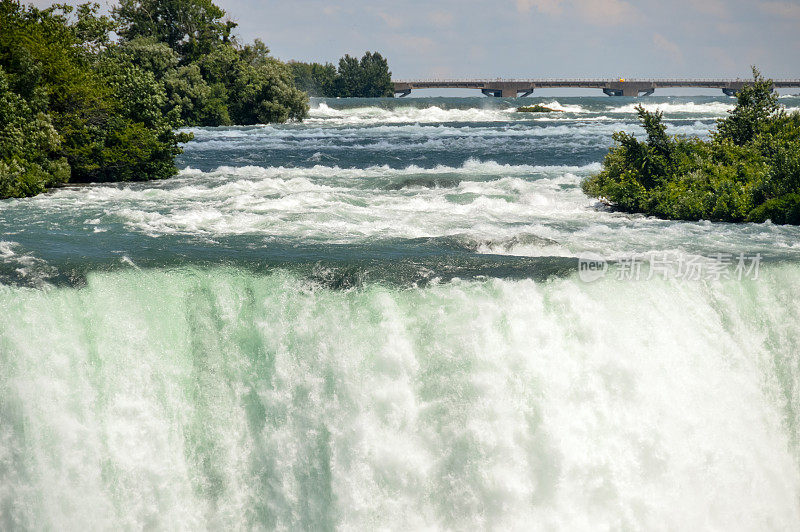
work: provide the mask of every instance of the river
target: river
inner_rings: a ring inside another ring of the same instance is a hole
[[[312,100],[311,116],[301,124],[193,129],[175,178],[154,182],[65,187],[34,198],[0,201],[0,529],[474,529],[561,530],[796,529],[800,514],[800,229],[789,226],[666,221],[616,212],[580,191],[581,179],[598,171],[616,130],[639,133],[633,99],[600,97],[545,98],[428,98],[377,100]],[[651,97],[640,99],[650,109],[663,109],[671,134],[705,136],[735,101],[726,97]],[[515,113],[521,102],[541,103],[562,112],[542,114]],[[800,97],[781,97],[781,103],[796,110]]]

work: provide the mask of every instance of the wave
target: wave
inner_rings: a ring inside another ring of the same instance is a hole
[[[471,160],[458,167],[438,166],[431,168],[411,166],[399,170],[384,166],[363,169],[316,166],[310,168],[252,167],[222,167],[208,173],[186,168],[178,177],[167,182],[85,188],[80,190],[66,188],[37,200],[40,209],[57,212],[68,204],[78,213],[86,207],[86,228],[120,226],[152,236],[180,233],[203,235],[268,234],[274,236],[347,243],[373,238],[442,236],[461,232],[469,221],[480,234],[495,234],[509,220],[529,218],[532,213],[566,215],[589,207],[592,203],[577,187],[580,177],[599,170],[600,165],[561,166],[508,165],[489,161]],[[454,186],[428,188],[409,185],[432,181],[450,181]]]
[[[0,286],[7,283],[23,281],[27,286],[42,287],[47,286],[49,280],[57,271],[45,261],[22,249],[19,243],[11,241],[0,241]]]
[[[326,123],[334,122],[338,124],[357,124],[405,122],[422,123],[473,122],[500,122],[509,120],[510,116],[517,110],[514,106],[504,109],[479,108],[461,109],[446,109],[436,106],[421,108],[410,106],[387,108],[376,107],[334,108],[321,101],[317,106],[312,108],[309,113],[309,117],[305,122],[309,124]]]
[[[691,254],[740,253],[799,257],[797,227],[766,224],[715,224],[707,222],[673,222],[612,211],[583,194],[579,185],[582,178],[602,169],[598,163],[582,166],[546,166],[501,164],[490,161],[471,160],[460,166],[409,167],[397,169],[382,165],[363,169],[320,165],[309,168],[257,167],[222,167],[209,172],[188,168],[169,181],[73,189],[66,188],[28,201],[40,212],[72,212],[79,228],[94,235],[95,229],[118,228],[154,238],[170,235],[211,240],[238,235],[248,236],[254,246],[264,238],[278,238],[298,242],[356,245],[385,240],[445,237],[464,234],[476,243],[478,253],[536,257],[549,256],[580,256],[587,251],[613,257],[668,250]],[[526,234],[549,240],[557,244],[526,241]]]
[[[557,530],[622,527],[632,529],[790,529],[800,520],[797,413],[800,403],[796,340],[800,335],[800,270],[789,265],[767,269],[761,280],[726,284],[600,281],[587,285],[573,277],[545,282],[519,281],[448,282],[422,289],[396,289],[371,284],[356,290],[329,290],[287,274],[253,275],[232,269],[129,271],[91,275],[83,289],[0,289],[3,370],[0,374],[0,492],[5,524],[13,529],[169,528],[175,526],[202,529],[212,524],[238,529],[401,528],[415,529],[530,528]]]
[[[687,114],[696,115],[725,116],[729,110],[733,109],[734,103],[718,102],[708,102],[704,103],[688,102],[683,103],[661,102],[649,102],[643,101],[619,107],[613,107],[606,110],[606,112],[613,113],[637,113],[636,108],[640,105],[650,112],[659,110],[663,112],[668,119],[670,114]]]
[[[492,147],[506,152],[543,148],[548,145],[558,145],[579,143],[600,148],[610,146],[613,132],[623,131],[635,134],[643,134],[640,126],[632,121],[625,122],[597,121],[550,121],[534,125],[511,122],[501,126],[489,125],[452,126],[415,124],[379,125],[367,130],[347,127],[340,129],[311,128],[303,131],[280,129],[253,130],[233,135],[218,136],[216,131],[206,131],[184,147],[188,153],[208,151],[263,152],[270,150],[283,152],[332,150],[338,152],[353,150],[368,152],[391,150],[397,152],[456,150],[461,152]],[[713,123],[698,120],[692,123],[668,123],[670,133],[688,136],[706,136]]]
[[[536,123],[544,121],[595,119],[609,120],[604,114],[635,114],[639,103],[649,110],[661,109],[666,115],[685,115],[703,117],[716,117],[723,116],[733,107],[733,103],[717,101],[705,102],[649,102],[645,99],[640,102],[617,106],[610,100],[600,100],[589,106],[574,104],[563,104],[555,100],[541,104],[563,112],[540,115],[516,112],[516,107],[500,108],[487,106],[482,107],[447,109],[435,105],[424,107],[407,106],[377,107],[373,106],[340,108],[321,102],[311,110],[306,123],[312,125],[359,126],[385,124],[420,123],[418,124],[467,122],[476,123],[507,122]]]

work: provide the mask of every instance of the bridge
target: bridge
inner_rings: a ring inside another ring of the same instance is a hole
[[[535,89],[546,88],[593,88],[600,89],[609,96],[622,96],[633,97],[650,95],[658,88],[694,87],[720,89],[727,95],[734,95],[744,86],[753,82],[743,79],[570,79],[445,79],[423,80],[403,80],[393,81],[395,95],[403,97],[418,89],[451,88],[477,89],[487,96],[504,97],[523,97],[532,94]],[[800,79],[784,79],[782,80],[773,80],[773,88],[800,87]]]

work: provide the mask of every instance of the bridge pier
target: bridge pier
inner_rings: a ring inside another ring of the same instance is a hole
[[[650,86],[643,86],[639,84],[630,84],[622,82],[623,83],[616,83],[609,87],[605,87],[602,89],[604,94],[611,96],[618,96],[631,97],[648,96],[654,93],[655,88]]]
[[[482,93],[488,96],[510,98],[514,98],[519,97],[519,92],[524,92],[523,96],[528,96],[535,90],[529,84],[513,83],[507,83],[505,84],[489,85],[488,87],[480,89]]]

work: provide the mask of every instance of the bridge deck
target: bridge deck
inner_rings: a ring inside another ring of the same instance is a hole
[[[512,97],[522,93],[530,94],[533,90],[541,88],[598,88],[611,95],[637,96],[642,93],[651,94],[656,88],[665,88],[688,87],[721,89],[728,94],[733,94],[752,81],[743,79],[699,78],[679,79],[675,78],[659,79],[620,79],[608,78],[594,79],[586,78],[568,79],[564,78],[518,79],[435,79],[401,80],[393,81],[395,93],[406,95],[415,89],[444,88],[458,88],[477,89],[487,94],[497,96]],[[773,88],[800,87],[800,79],[773,79]]]

